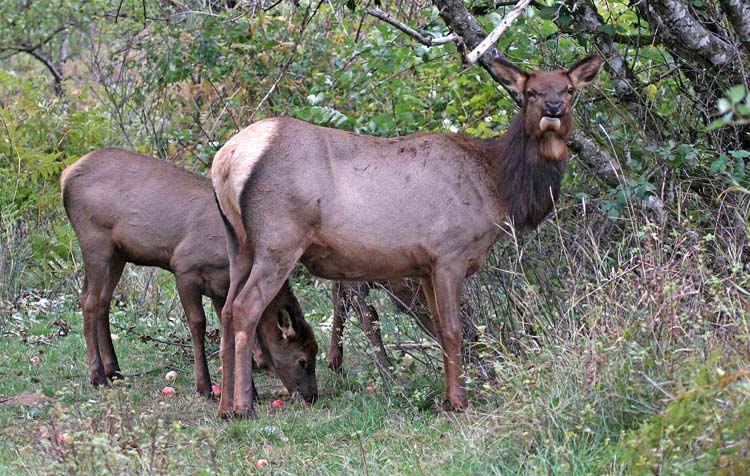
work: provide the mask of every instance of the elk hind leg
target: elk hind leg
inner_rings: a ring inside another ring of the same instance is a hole
[[[81,243],[84,266],[84,282],[81,297],[81,306],[83,317],[83,330],[86,343],[89,368],[89,378],[92,385],[97,386],[104,386],[108,384],[99,343],[99,330],[104,327],[100,322],[104,309],[109,309],[109,302],[103,302],[106,292],[114,250],[106,247],[91,250]]]
[[[113,255],[109,265],[108,279],[105,285],[99,300],[101,306],[99,310],[100,314],[97,319],[97,336],[98,346],[104,368],[105,376],[111,380],[118,380],[124,378],[120,372],[120,368],[113,344],[110,326],[110,308],[115,289],[120,279],[126,262],[116,255]]]
[[[262,255],[256,254],[251,273],[232,304],[234,344],[234,363],[235,367],[234,384],[234,408],[233,415],[244,418],[255,418],[253,405],[252,352],[255,346],[255,341],[257,326],[263,312],[282,287],[291,272],[296,261],[296,256],[282,262],[277,259],[269,259]],[[230,350],[225,347],[225,353]]]

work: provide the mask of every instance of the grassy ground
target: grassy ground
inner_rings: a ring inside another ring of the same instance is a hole
[[[350,326],[345,337],[345,373],[339,376],[326,369],[324,352],[330,339],[331,307],[327,284],[298,273],[294,288],[319,339],[318,374],[320,401],[310,406],[287,399],[283,409],[271,408],[280,385],[274,377],[255,375],[261,396],[255,421],[222,421],[217,416],[217,404],[193,395],[192,361],[187,330],[169,274],[128,267],[113,305],[112,318],[118,356],[128,380],[102,390],[89,386],[81,317],[74,291],[80,276],[74,263],[61,270],[70,282],[43,296],[25,291],[5,303],[0,318],[0,474],[156,474],[421,475],[483,474],[506,475],[737,475],[750,474],[750,393],[747,264],[729,253],[719,272],[712,271],[703,249],[690,240],[643,231],[603,249],[593,236],[559,234],[561,228],[547,226],[544,247],[532,238],[521,244],[525,259],[513,261],[515,243],[489,258],[482,272],[467,285],[464,296],[477,328],[476,355],[479,361],[468,365],[471,408],[461,415],[439,411],[443,398],[443,375],[436,348],[419,348],[404,354],[391,349],[395,363],[389,375],[380,375],[357,325]],[[394,315],[381,291],[371,297],[382,312],[386,342],[395,343],[424,338],[407,317]],[[210,367],[214,380],[218,380],[218,330],[210,333]],[[174,398],[160,396],[168,370],[179,371]],[[269,466],[256,469],[258,459],[269,460]],[[211,314],[210,325],[215,331],[217,319]]]
[[[432,407],[442,399],[441,373],[415,365],[403,365],[390,384],[385,384],[357,339],[356,328],[348,340],[345,375],[335,376],[319,362],[320,401],[310,407],[290,400],[282,409],[270,408],[279,384],[276,379],[257,374],[261,396],[258,421],[220,421],[216,416],[216,403],[193,395],[191,355],[177,346],[141,340],[140,335],[152,328],[149,315],[140,319],[127,309],[115,311],[114,322],[133,331],[121,331],[116,344],[121,362],[129,377],[126,382],[101,391],[90,387],[86,380],[86,356],[80,314],[70,298],[33,314],[26,342],[16,336],[2,338],[0,396],[17,398],[0,404],[0,467],[5,474],[85,473],[212,474],[515,474],[520,470],[528,474],[547,474],[552,470],[591,472],[591,465],[600,460],[595,436],[583,428],[556,429],[555,410],[534,397],[534,393],[546,394],[551,383],[533,366],[512,371],[525,384],[474,391],[472,410],[460,415],[440,413]],[[175,369],[181,374],[175,385],[178,395],[169,399],[160,395],[166,371]],[[558,387],[556,405],[563,406],[576,386],[571,382]],[[174,339],[167,328],[150,335],[166,340]],[[254,467],[258,459],[268,459],[270,466],[261,470]],[[211,359],[212,374],[217,379],[218,355]],[[519,413],[527,404],[531,413],[518,420]],[[539,437],[551,444],[546,447],[534,446]],[[498,399],[507,400],[508,408],[497,408]],[[69,442],[57,442],[61,434],[67,434]],[[319,330],[320,342],[327,343],[327,336]]]

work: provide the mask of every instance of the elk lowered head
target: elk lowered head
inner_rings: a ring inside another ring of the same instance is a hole
[[[540,143],[540,154],[547,159],[567,160],[567,138],[572,128],[572,106],[576,91],[592,82],[598,73],[603,60],[598,56],[592,55],[579,61],[567,70],[525,72],[503,58],[494,59],[493,70],[507,88],[521,97],[526,133]]]
[[[305,401],[312,402],[317,399],[316,364],[316,358],[318,347],[311,325],[304,319],[302,311],[295,298],[294,302],[278,303],[274,299],[265,312],[273,314],[259,323],[258,332],[259,343],[265,357],[264,362],[268,368],[276,374],[290,393],[298,393]]]

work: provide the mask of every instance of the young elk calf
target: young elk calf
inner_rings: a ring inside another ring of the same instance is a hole
[[[502,58],[493,65],[506,86],[523,97],[523,109],[500,139],[481,141],[458,135],[422,133],[391,139],[381,139],[313,125],[290,118],[272,118],[257,122],[232,137],[216,155],[212,168],[213,185],[227,226],[232,279],[222,315],[224,387],[218,411],[224,415],[254,416],[250,357],[261,312],[284,283],[299,259],[314,274],[327,279],[380,281],[408,277],[420,277],[443,350],[447,400],[454,410],[468,406],[460,352],[462,334],[459,307],[464,279],[478,269],[491,246],[503,236],[535,227],[552,211],[568,158],[567,139],[572,127],[572,105],[575,91],[594,80],[602,60],[592,55],[567,70],[524,72]]]
[[[116,149],[103,149],[86,155],[65,169],[61,178],[64,206],[78,238],[83,258],[85,274],[81,299],[91,384],[106,385],[108,379],[122,377],[111,339],[109,324],[109,308],[113,293],[126,263],[160,267],[174,273],[179,296],[187,318],[193,343],[196,391],[205,396],[211,395],[211,384],[204,346],[206,320],[202,304],[202,295],[209,296],[218,314],[224,303],[229,286],[229,269],[224,228],[209,179],[154,158]],[[284,282],[264,306],[256,343],[271,367],[290,391],[299,391],[305,399],[314,399],[317,394],[315,372],[316,340],[288,283]]]

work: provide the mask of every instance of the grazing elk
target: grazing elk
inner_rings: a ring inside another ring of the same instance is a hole
[[[468,404],[460,355],[461,325],[458,310],[464,279],[479,268],[490,247],[502,236],[536,227],[553,209],[568,158],[567,139],[572,127],[572,105],[576,90],[594,81],[602,61],[593,55],[582,60],[568,70],[524,72],[504,59],[496,59],[494,69],[507,88],[522,96],[522,110],[502,137],[494,140],[476,140],[460,135],[421,133],[387,140],[316,126],[290,118],[271,118],[255,123],[236,134],[216,154],[212,167],[212,181],[228,232],[231,284],[222,313],[224,388],[218,409],[221,415],[254,416],[249,359],[262,310],[285,281],[299,259],[316,276],[338,280],[388,280],[406,277],[420,277],[443,351],[447,401],[454,410],[464,409]]]
[[[81,299],[91,384],[106,385],[107,379],[122,378],[112,342],[109,325],[109,308],[113,293],[126,263],[162,267],[175,275],[177,289],[191,332],[195,364],[196,391],[205,396],[211,395],[211,384],[204,344],[206,321],[201,296],[208,296],[219,314],[229,289],[229,268],[224,227],[215,199],[210,179],[154,158],[118,149],[103,149],[88,154],[66,168],[61,177],[62,194],[65,208],[79,241],[83,259],[85,275]],[[257,344],[266,361],[290,391],[298,391],[307,399],[316,398],[315,360],[317,345],[312,329],[304,319],[300,306],[286,281],[270,298],[258,328]],[[310,363],[304,368],[299,366],[300,359]]]
[[[340,372],[343,364],[343,344],[342,340],[347,313],[350,308],[360,319],[363,328],[375,353],[375,357],[380,367],[386,369],[389,365],[389,360],[382,341],[378,314],[375,308],[366,301],[370,291],[382,287],[386,292],[394,308],[398,311],[412,316],[421,328],[433,338],[437,338],[437,333],[428,311],[420,293],[419,283],[412,280],[394,280],[381,283],[377,283],[361,281],[337,281],[332,284],[332,298],[334,306],[334,317],[331,335],[331,340],[327,356],[328,365],[334,372]]]

